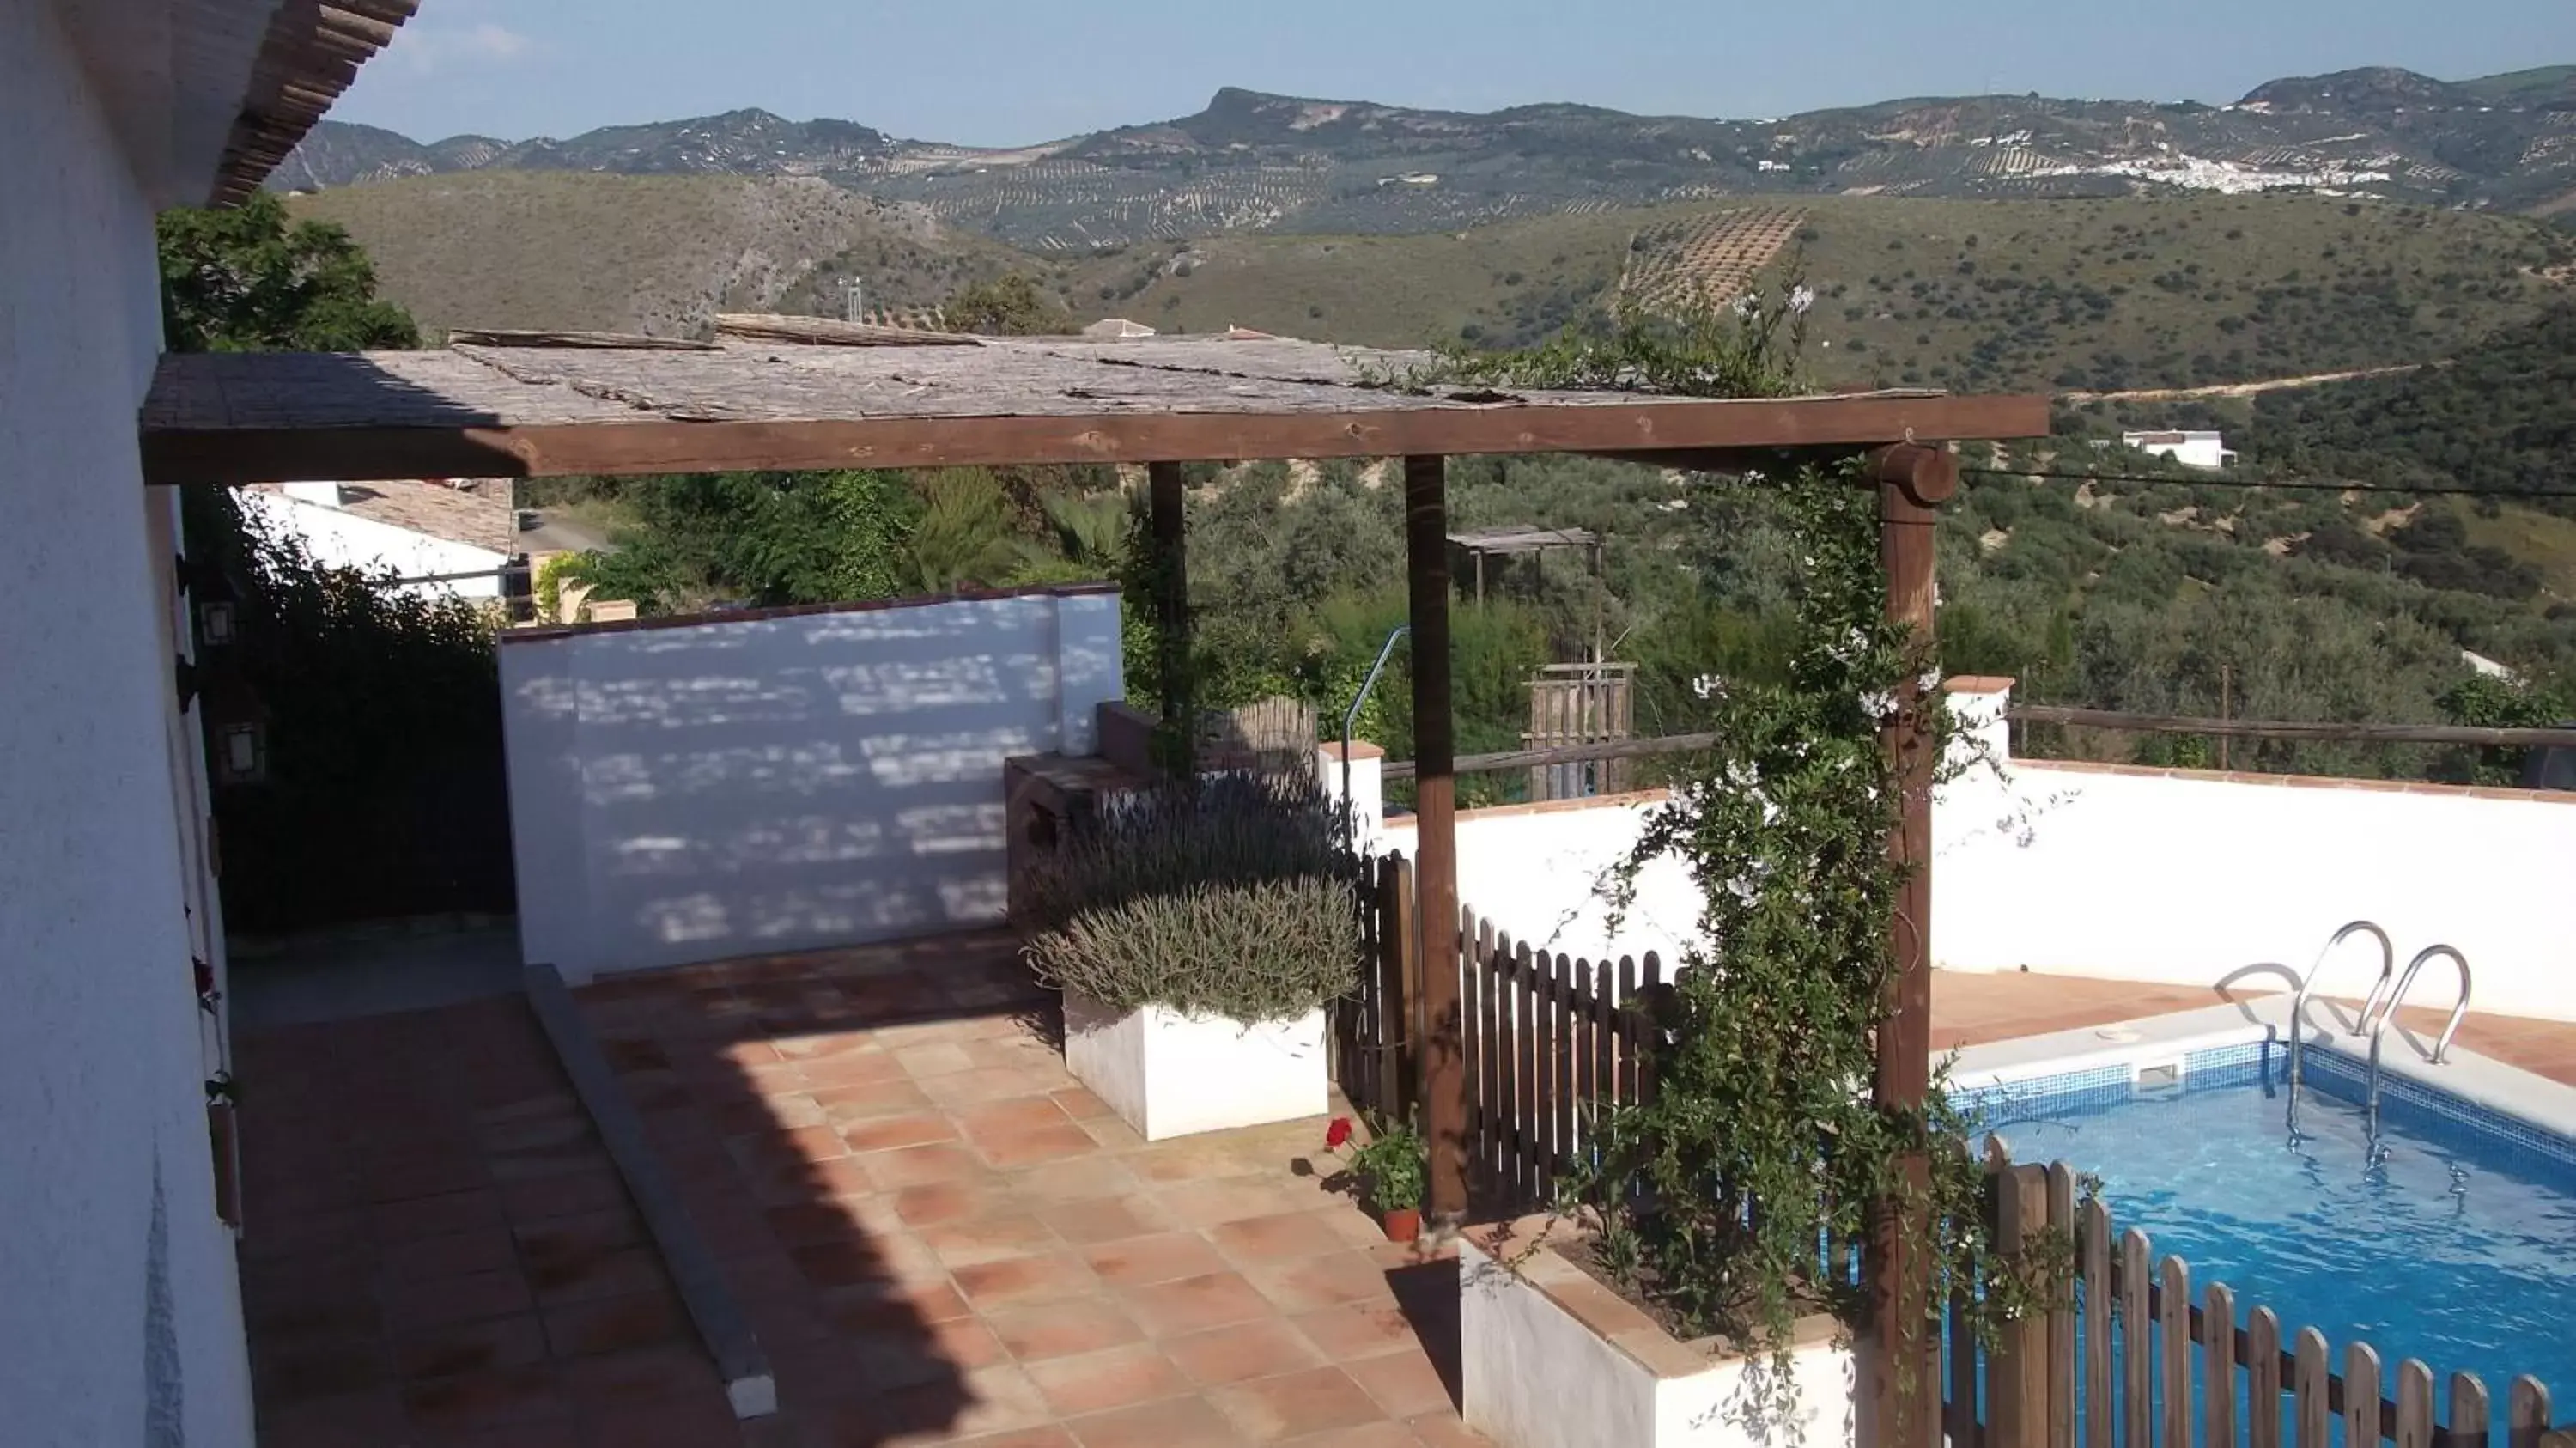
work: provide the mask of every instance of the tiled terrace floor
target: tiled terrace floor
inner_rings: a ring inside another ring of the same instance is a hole
[[[663,1270],[533,1018],[518,997],[250,1034],[239,1040],[249,1232],[241,1256],[265,1448],[477,1445],[481,1448],[799,1448],[953,1442],[1057,1448],[1286,1442],[1367,1446],[1467,1443],[1440,1360],[1454,1351],[1454,1271],[1378,1241],[1373,1225],[1298,1168],[1320,1145],[1314,1123],[1148,1146],[1064,1073],[1045,1007],[1003,939],[971,937],[636,977],[583,992],[583,1005],[777,1368],[784,1410],[776,1420],[737,1426]],[[2214,992],[2039,976],[1942,975],[1934,987],[1937,1049],[2212,1005]],[[2476,1016],[2461,1038],[2471,1048],[2576,1085],[2576,1027]]]
[[[583,1004],[772,1358],[798,1444],[986,1443],[1020,1445],[1448,1444],[1470,1442],[1424,1341],[1454,1340],[1455,1267],[1420,1264],[1298,1165],[1319,1153],[1320,1121],[1149,1146],[1066,1074],[1046,1009],[1007,939],[988,937],[713,967],[618,982],[582,992]]]
[[[261,1443],[267,1448],[361,1448],[738,1442],[723,1395],[613,1169],[526,1004],[510,995],[471,1004],[247,1033],[237,1039],[247,1231],[239,1249]]]

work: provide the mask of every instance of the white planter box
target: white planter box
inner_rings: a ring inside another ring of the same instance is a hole
[[[1225,1017],[1188,1015],[1159,1005],[1120,1015],[1090,999],[1065,993],[1066,1059],[1069,1070],[1149,1141],[1325,1115],[1330,1110],[1324,1013],[1321,1007],[1295,1020],[1249,1025]]]
[[[1783,1417],[1772,1412],[1772,1361],[1717,1355],[1711,1343],[1681,1343],[1643,1312],[1546,1247],[1533,1248],[1544,1218],[1510,1227],[1472,1229],[1460,1243],[1462,1387],[1464,1422],[1505,1448],[1853,1448],[1857,1437],[1858,1364],[1837,1323],[1821,1316],[1800,1325],[1791,1370],[1797,1390],[1796,1411]]]

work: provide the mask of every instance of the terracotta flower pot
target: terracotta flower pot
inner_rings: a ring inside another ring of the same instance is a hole
[[[1384,1210],[1380,1215],[1381,1226],[1391,1242],[1410,1243],[1418,1239],[1420,1228],[1420,1213],[1418,1208]]]

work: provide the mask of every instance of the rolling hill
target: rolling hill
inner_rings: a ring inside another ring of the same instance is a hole
[[[1367,235],[1451,231],[1486,223],[1740,196],[1888,195],[2016,199],[2319,190],[2500,211],[2576,210],[2576,67],[2555,67],[2453,83],[2389,68],[2271,81],[2232,106],[1994,96],[1907,99],[1765,121],[1648,117],[1581,105],[1533,105],[1478,115],[1224,89],[1198,114],[1001,151],[902,139],[847,120],[792,122],[761,110],[606,128],[566,140],[503,141],[469,134],[425,145],[377,128],[323,122],[271,182],[305,191],[456,171],[561,170],[653,175],[803,176],[926,208],[940,219],[1036,250],[1075,253],[1126,243],[1240,231]]]
[[[1002,274],[1027,260],[999,244],[946,228],[915,208],[881,202],[812,178],[751,178],[722,175],[640,177],[546,172],[478,171],[340,188],[291,200],[296,216],[344,225],[373,257],[384,292],[429,327],[481,326],[626,330],[673,336],[699,333],[717,310],[773,310],[792,292],[838,298],[831,279],[845,269],[863,269],[871,305],[933,304],[967,282]]]

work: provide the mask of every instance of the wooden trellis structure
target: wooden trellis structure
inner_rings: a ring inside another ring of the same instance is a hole
[[[1578,453],[1697,471],[1779,470],[1808,462],[1868,456],[1865,482],[1878,492],[1890,616],[1927,634],[1932,627],[1934,509],[1955,492],[1959,469],[1944,443],[2047,436],[2045,397],[1958,397],[1922,390],[1722,401],[1621,392],[1395,390],[1383,379],[1435,373],[1437,359],[1282,339],[962,339],[811,320],[789,327],[735,327],[711,345],[674,347],[662,339],[485,332],[439,351],[357,354],[212,354],[163,357],[138,428],[144,474],[150,484],[217,485],[312,480],[1096,463],[1149,464],[1159,613],[1166,647],[1184,648],[1188,630],[1181,463],[1214,460],[1403,457],[1413,669],[1418,839],[1416,914],[1444,959],[1457,948],[1454,746],[1449,655],[1452,585],[1446,483],[1447,456]],[[1896,980],[1873,1089],[1891,1106],[1919,1103],[1929,1082],[1930,751],[1910,689],[1889,729],[1903,766],[1906,807],[1890,852],[1911,870],[1898,907]],[[1922,1225],[1885,1212],[1870,1263],[1885,1351],[1867,1393],[1908,1443],[1930,1443],[1931,1368],[1919,1351],[1897,1351],[1926,1294]],[[1456,972],[1426,971],[1414,1011],[1427,1024],[1422,1063],[1434,1217],[1463,1214],[1467,1201],[1465,1040]]]

